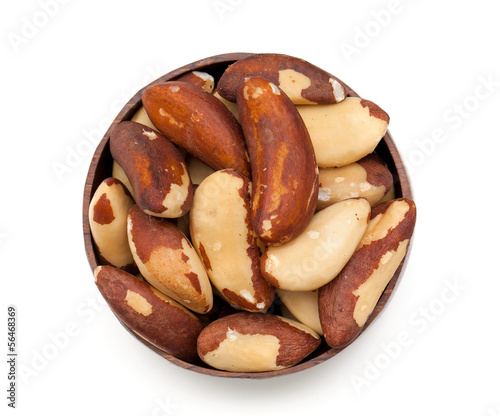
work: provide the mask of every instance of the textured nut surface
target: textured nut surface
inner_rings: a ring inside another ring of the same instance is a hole
[[[366,199],[360,198],[341,201],[315,214],[305,230],[299,237],[280,247],[269,247],[261,260],[261,267],[263,275],[273,286],[286,290],[297,291],[308,291],[318,289],[336,277],[354,252],[365,232],[370,214],[370,206]]]
[[[228,109],[233,115],[238,122],[240,121],[236,102],[232,102],[227,100],[220,96],[220,95],[216,90],[213,95],[215,97],[221,101]]]
[[[367,199],[372,206],[381,201],[382,199],[391,188],[393,184],[393,178],[391,173],[381,158],[373,153],[356,162],[343,167],[323,168],[319,168],[319,190],[317,210],[320,210],[326,207],[342,200],[357,197],[362,197]]]
[[[250,171],[248,157],[242,132],[238,122],[224,104],[212,95],[205,92],[198,87],[182,81],[171,81],[153,85],[145,89],[142,96],[143,104],[153,124],[173,142],[201,160],[206,164],[216,170],[232,168],[248,176]]]
[[[110,137],[110,147],[113,158],[123,169],[134,191],[134,197],[140,208],[150,215],[169,218],[176,218],[185,214],[189,209],[192,203],[193,187],[184,161],[179,152],[171,142],[160,133],[140,124],[129,121],[124,121],[115,126]]]
[[[167,220],[151,217],[145,213],[135,204],[130,210],[128,220],[128,232],[129,244],[136,263],[142,275],[151,285],[174,299],[186,307],[198,313],[206,313],[212,308],[213,298],[210,282],[200,259],[189,241],[175,225]]]
[[[275,85],[263,78],[253,77],[244,80],[240,85],[237,96],[238,111],[248,148],[252,169],[252,224],[259,238],[267,245],[281,245],[295,238],[304,230],[315,211],[318,195],[318,169],[315,161],[314,152],[309,135],[295,107],[286,95]]]
[[[340,102],[346,98],[345,90],[341,83],[332,75],[312,64],[302,59],[287,55],[279,54],[255,54],[237,61],[226,70],[219,81],[216,91],[224,98],[235,103],[239,84],[245,77],[256,76],[264,78],[272,82],[285,92],[294,104],[327,104]]]
[[[289,291],[281,289],[277,289],[276,292],[280,299],[294,318],[315,331],[318,335],[323,335],[322,327],[320,323],[318,307],[318,290],[310,291]]]
[[[128,244],[127,231],[127,218],[130,207],[135,203],[124,186],[120,181],[114,178],[107,178],[99,185],[90,203],[89,210],[89,223],[93,238],[99,252],[99,256],[102,263],[120,268],[134,274],[137,269]]]
[[[314,106],[296,106],[309,132],[314,148],[317,162],[319,167],[338,167],[353,163],[373,152],[375,148],[386,132],[389,122],[389,116],[379,107],[370,101],[355,97],[347,97],[343,102],[334,105]]]
[[[192,208],[190,212],[190,232],[193,243],[203,262],[211,281],[225,299],[241,308],[250,311],[262,311],[268,309],[274,298],[274,290],[262,276],[260,269],[260,251],[256,237],[250,222],[250,182],[246,177],[233,170],[223,170],[214,173],[205,179],[196,190]]]
[[[201,321],[189,311],[176,302],[130,274],[110,266],[99,266],[94,271],[96,285],[114,313],[120,318],[127,327],[146,340],[157,347],[183,360],[194,363],[198,360],[196,345],[197,338],[203,327]]]
[[[208,325],[199,335],[197,345],[200,358],[209,365],[221,370],[240,372],[259,372],[277,370],[295,365],[317,348],[320,343],[320,338],[314,331],[304,325],[276,315],[241,312],[217,320]]]
[[[401,198],[379,204],[373,208],[370,221],[366,232],[352,257],[336,279],[323,287],[319,291],[319,307],[320,319],[327,343],[333,348],[340,348],[350,343],[358,335],[373,311],[382,293],[404,258],[415,225],[416,211],[414,202],[408,199]]]
[[[178,78],[178,81],[181,81],[190,83],[193,85],[197,86],[203,90],[208,93],[212,93],[214,86],[214,77],[206,72],[200,71],[192,71],[185,74]]]

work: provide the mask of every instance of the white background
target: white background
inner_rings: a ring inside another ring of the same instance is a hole
[[[43,7],[44,0],[1,3],[1,161],[0,252],[2,268],[0,351],[7,351],[7,304],[18,306],[18,380],[17,415],[192,415],[321,414],[358,415],[374,414],[498,416],[500,412],[499,308],[500,276],[498,269],[499,246],[498,177],[500,70],[498,9],[496,1],[364,0],[354,2],[241,0],[201,1],[120,0],[52,1],[52,8]],[[84,182],[95,144],[123,104],[141,87],[170,70],[210,55],[233,52],[280,52],[302,57],[338,76],[365,98],[375,101],[391,115],[390,130],[409,169],[419,216],[409,262],[391,301],[371,327],[345,351],[325,363],[301,373],[265,380],[238,380],[209,377],[177,367],[150,351],[128,334],[101,301],[84,252],[81,214]],[[0,379],[4,398],[8,380],[4,356]],[[1,399],[2,415],[7,405],[6,399]]]

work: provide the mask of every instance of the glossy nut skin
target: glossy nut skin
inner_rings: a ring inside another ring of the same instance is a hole
[[[284,244],[298,236],[306,227],[315,211],[318,197],[318,171],[309,134],[295,107],[289,99],[277,86],[263,78],[251,77],[245,79],[240,85],[237,96],[238,111],[248,148],[252,169],[252,224],[259,238],[267,245],[278,246]]]
[[[269,247],[261,260],[261,268],[263,276],[274,286],[285,290],[298,291],[305,291],[316,290],[335,278],[349,260],[366,230],[370,214],[370,206],[366,199],[360,198],[341,201],[315,214],[305,230],[299,237],[280,247]]]
[[[160,133],[138,123],[130,121],[124,121],[115,126],[111,133],[110,140],[110,147],[113,158],[123,169],[133,189],[135,199],[140,208],[150,215],[167,218],[177,218],[183,216],[190,208],[192,202],[193,188],[185,163],[181,155],[174,145]]]
[[[380,202],[389,191],[393,185],[393,178],[391,173],[381,158],[376,153],[372,153],[356,162],[343,167],[333,168],[319,168],[319,190],[317,210],[320,210],[342,200],[351,198],[360,197],[366,198],[370,204],[372,206]]]
[[[211,286],[208,277],[201,261],[188,239],[184,235],[173,223],[168,220],[151,217],[145,213],[135,204],[130,210],[128,218],[128,232],[129,244],[136,263],[143,277],[153,286],[192,311],[199,313],[206,313],[213,307],[213,296]]]
[[[335,167],[344,166],[355,162],[373,152],[375,148],[385,134],[389,123],[389,115],[373,102],[356,97],[347,97],[343,102],[334,105],[314,106],[296,106],[309,132],[314,148],[317,162],[319,167]]]
[[[226,69],[218,83],[216,90],[218,94],[227,100],[235,102],[239,85],[245,77],[254,76],[264,78],[278,86],[291,100],[295,104],[328,104],[340,102],[346,98],[346,92],[341,83],[332,75],[320,68],[302,59],[282,54],[255,54],[237,61]]]
[[[156,84],[146,88],[142,95],[143,104],[153,124],[167,137],[174,143],[201,160],[215,170],[230,168],[237,170],[246,176],[250,174],[249,163],[244,140],[239,124],[231,113],[223,103],[212,95],[189,83],[180,81],[171,81],[163,83]]]
[[[204,326],[196,316],[173,300],[155,289],[145,282],[128,273],[110,266],[98,266],[94,271],[95,280],[97,287],[112,310],[128,328],[158,348],[176,357],[191,363],[199,362],[196,347],[197,338]]]
[[[220,170],[209,176],[200,184],[195,193],[193,204],[190,214],[190,232],[193,244],[203,262],[212,283],[224,298],[231,304],[248,311],[259,312],[266,310],[272,303],[274,299],[274,290],[262,276],[260,269],[260,257],[261,253],[258,240],[250,222],[250,181],[239,172],[232,170]]]
[[[346,346],[358,336],[374,309],[382,293],[404,258],[416,222],[416,210],[414,202],[410,199],[400,198],[393,201],[389,201],[379,204],[373,208],[370,221],[367,230],[356,251],[336,279],[326,285],[319,290],[319,308],[320,320],[324,333],[326,342],[333,348],[340,348]]]
[[[128,211],[134,202],[125,186],[118,179],[112,178],[106,178],[99,186],[96,190],[90,203],[89,210],[89,223],[93,238],[98,250],[101,264],[111,265],[131,273],[137,273],[137,268],[128,244],[127,231],[127,221]]]
[[[200,358],[207,364],[220,370],[240,372],[260,372],[278,370],[295,365],[317,348],[321,342],[319,337],[313,330],[297,322],[271,314],[258,314],[246,312],[240,312],[219,319],[206,326],[198,338],[197,347]]]
[[[176,80],[180,81],[187,82],[199,87],[204,91],[208,93],[212,93],[214,88],[214,84],[215,84],[213,76],[205,72],[201,71],[192,71],[183,75]]]

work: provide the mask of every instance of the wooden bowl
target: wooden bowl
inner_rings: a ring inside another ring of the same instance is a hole
[[[91,235],[88,216],[90,201],[96,189],[103,180],[111,176],[112,166],[112,159],[109,144],[110,133],[116,124],[126,120],[130,120],[142,104],[141,99],[142,93],[147,86],[137,92],[119,113],[105,134],[98,146],[93,156],[85,184],[83,206],[83,220],[84,240],[86,252],[92,271],[99,265],[97,251]],[[302,362],[290,368],[274,371],[258,373],[241,373],[216,370],[201,363],[197,365],[185,362],[159,349],[134,333],[120,320],[123,326],[136,338],[152,350],[173,363],[187,369],[205,374],[224,377],[243,378],[266,378],[301,371],[321,363],[334,356],[343,349],[332,349],[323,341],[319,348]],[[389,132],[388,131],[376,148],[377,153],[384,159],[393,175],[396,197],[412,198],[409,181],[399,153]],[[238,60],[251,54],[248,53],[229,53],[203,59],[184,66],[166,74],[154,81],[150,85],[172,80],[192,70],[205,71],[214,76],[216,83],[227,66]],[[367,328],[380,313],[388,301],[400,277],[405,264],[404,260],[388,284],[363,330]],[[360,96],[343,82],[349,96]]]

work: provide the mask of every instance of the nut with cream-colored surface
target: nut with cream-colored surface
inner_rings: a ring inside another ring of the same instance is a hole
[[[295,319],[314,330],[318,335],[323,335],[323,331],[320,323],[318,307],[318,290],[308,291],[289,291],[281,289],[276,289],[276,292],[282,302]]]
[[[335,167],[344,166],[355,162],[373,152],[376,147],[386,132],[389,122],[389,116],[373,102],[356,97],[347,97],[342,103],[319,106],[296,106],[309,132],[314,149],[318,167]]]
[[[189,241],[175,225],[168,220],[151,217],[146,214],[135,205],[130,210],[128,218],[128,232],[129,244],[136,263],[143,277],[153,286],[174,299],[185,307],[198,313],[206,313],[211,309],[213,302],[213,296],[211,286],[207,274],[199,257]]]
[[[321,342],[319,336],[311,329],[297,322],[271,314],[254,314],[246,312],[240,312],[217,320],[208,325],[199,335],[197,343],[198,354],[202,360],[211,366],[221,370],[241,372],[260,372],[278,370],[295,365],[317,348]]]
[[[138,123],[130,121],[118,123],[111,132],[110,147],[113,158],[123,169],[133,189],[136,202],[143,211],[150,215],[167,218],[177,218],[183,216],[190,208],[192,201],[193,187],[184,160],[179,152],[171,142],[160,133]]]
[[[266,245],[278,246],[296,238],[305,228],[315,212],[318,195],[318,170],[310,137],[295,107],[287,96],[274,84],[263,78],[251,77],[245,79],[240,85],[237,96],[238,111],[249,153],[252,171],[252,222],[255,232]]]
[[[94,240],[99,252],[100,259],[103,264],[111,265],[132,273],[137,273],[137,268],[128,244],[127,231],[127,221],[128,211],[134,202],[124,185],[118,180],[114,178],[107,178],[98,187],[90,203],[89,212],[89,222]]]
[[[235,305],[246,310],[256,312],[266,310],[271,304],[274,298],[274,290],[262,276],[260,269],[260,252],[257,237],[252,228],[250,221],[250,182],[246,177],[234,170],[221,170],[210,175],[200,184],[195,193],[193,204],[190,214],[190,232],[193,243],[203,262],[212,283],[226,300]]]
[[[238,87],[245,77],[254,76],[264,78],[278,86],[291,100],[295,104],[327,104],[340,102],[345,99],[346,93],[342,84],[332,75],[320,68],[302,59],[282,54],[254,54],[238,61],[229,67],[222,76],[217,86],[216,92],[225,99],[235,103]]]
[[[302,234],[290,242],[280,247],[269,247],[261,261],[261,267],[264,277],[274,286],[285,290],[298,291],[308,291],[317,289],[334,279],[351,257],[365,232],[370,214],[370,206],[366,199],[360,198],[341,201],[316,213]]]
[[[414,229],[416,217],[416,210],[414,201],[402,198],[379,204],[373,208],[370,221],[367,230],[354,254],[336,279],[320,289],[319,294],[319,307],[320,319],[327,343],[333,348],[340,348],[352,342],[361,331],[367,320],[374,309],[382,293],[399,266],[405,255]]]
[[[145,282],[119,269],[109,266],[98,266],[94,272],[96,284],[104,298],[112,310],[124,323],[128,328],[158,348],[188,362],[195,363],[198,359],[196,348],[197,337],[203,328],[203,324],[196,316],[176,302],[153,288]]]

